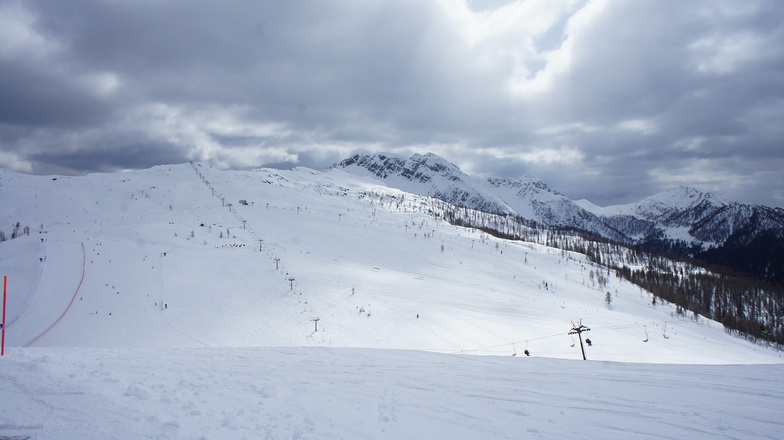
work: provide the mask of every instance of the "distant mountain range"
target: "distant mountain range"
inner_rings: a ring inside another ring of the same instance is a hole
[[[380,180],[387,186],[420,195],[434,197],[452,204],[492,213],[517,215],[550,227],[568,228],[592,233],[613,241],[656,249],[696,258],[774,280],[784,280],[784,210],[739,202],[684,186],[671,189],[631,204],[606,207],[599,207],[586,200],[573,201],[540,180],[528,175],[515,179],[477,178],[466,175],[457,166],[434,154],[416,155],[407,158],[384,154],[352,156],[330,167]]]

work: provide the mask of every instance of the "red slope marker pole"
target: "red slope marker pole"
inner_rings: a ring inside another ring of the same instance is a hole
[[[0,345],[0,356],[4,355],[5,327],[6,329],[6,309],[7,287],[7,276],[3,276],[3,300],[2,323],[2,333]]]

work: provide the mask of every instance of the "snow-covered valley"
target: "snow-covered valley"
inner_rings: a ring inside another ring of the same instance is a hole
[[[427,214],[430,199],[406,193],[339,169],[224,171],[195,163],[125,173],[64,177],[27,176],[0,170],[0,228],[10,237],[12,224],[30,228],[28,234],[0,243],[0,275],[8,275],[6,354],[0,362],[0,435],[30,435],[34,438],[555,438],[581,434],[589,438],[776,438],[784,428],[776,409],[784,395],[783,354],[727,334],[719,323],[675,314],[674,306],[652,302],[650,294],[589,262],[584,256],[530,243],[506,241],[446,223]],[[567,332],[580,321],[591,329],[584,363],[578,340]]]

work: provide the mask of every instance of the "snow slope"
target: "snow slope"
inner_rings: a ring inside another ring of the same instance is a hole
[[[641,362],[736,363],[778,361],[779,355],[726,334],[718,323],[676,317],[671,306],[652,306],[649,294],[611,275],[608,286],[598,286],[590,273],[601,271],[581,256],[528,243],[503,241],[473,230],[455,227],[414,210],[427,208],[429,201],[335,169],[324,172],[303,169],[289,170],[223,171],[187,164],[131,173],[58,179],[38,178],[37,198],[46,200],[29,209],[19,222],[44,228],[18,240],[40,240],[40,244],[25,256],[25,270],[18,268],[20,256],[3,252],[2,266],[11,261],[29,280],[41,273],[36,290],[15,289],[14,273],[10,281],[15,304],[29,304],[26,310],[10,308],[7,341],[10,346],[71,346],[127,348],[225,346],[319,346],[411,349],[450,353],[511,354],[526,348],[537,355],[572,359],[580,355],[567,331],[581,318],[592,330],[591,359]],[[6,184],[7,205],[14,205],[16,192]],[[646,333],[658,335],[643,344]],[[613,303],[604,302],[609,290]],[[14,240],[0,245],[2,252]]]
[[[455,438],[561,438],[587,425],[592,438],[628,438],[628,432],[651,433],[657,424],[668,438],[731,436],[770,438],[782,425],[767,409],[783,396],[780,375],[781,354],[728,335],[716,322],[678,317],[670,305],[651,305],[651,295],[610,275],[607,286],[598,286],[591,274],[601,270],[578,255],[528,243],[500,240],[472,230],[451,226],[428,215],[430,199],[382,186],[377,181],[336,169],[320,172],[306,169],[226,171],[186,164],[120,174],[96,174],[78,177],[39,177],[0,173],[0,225],[29,225],[30,235],[0,243],[0,273],[9,275],[7,353],[1,375],[0,435],[30,433],[41,438],[432,438],[445,431]],[[566,333],[579,320],[591,327],[588,359],[639,363],[573,363],[581,356],[578,342]],[[730,415],[727,402],[742,389],[748,399],[740,413]],[[760,364],[731,366],[676,366],[651,364]],[[499,355],[491,358],[464,357],[459,354]]]
[[[34,348],[12,351],[0,364],[0,435],[32,435],[33,439],[309,439],[573,439],[779,439],[783,426],[780,407],[784,389],[784,365],[652,365],[520,357],[466,356],[392,350],[301,348],[222,348],[147,350]]]

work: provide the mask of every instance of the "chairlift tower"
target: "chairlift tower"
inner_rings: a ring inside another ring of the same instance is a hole
[[[567,333],[571,335],[578,334],[578,338],[580,342],[581,352],[582,352],[583,360],[587,360],[584,349],[583,342],[581,335],[582,332],[590,331],[591,329],[583,325],[580,320],[580,324],[576,325],[572,322],[573,328]]]

